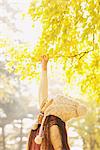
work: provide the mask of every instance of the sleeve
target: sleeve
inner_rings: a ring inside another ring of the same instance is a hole
[[[42,109],[46,102],[48,97],[48,81],[47,74],[47,70],[42,70],[41,73],[40,81],[39,90],[39,101],[40,111]]]

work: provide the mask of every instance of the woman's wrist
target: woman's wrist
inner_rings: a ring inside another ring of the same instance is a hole
[[[47,70],[47,64],[42,64],[42,70]]]

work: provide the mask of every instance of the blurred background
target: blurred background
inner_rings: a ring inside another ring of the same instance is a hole
[[[51,0],[51,4],[48,0],[41,1],[24,0],[0,0],[0,150],[25,150],[29,132],[32,126],[34,119],[39,112],[38,97],[39,82],[40,80],[41,65],[38,60],[41,54],[47,53],[46,49],[47,47],[45,40],[45,38],[50,45],[49,38],[51,39],[56,36],[56,31],[58,34],[58,26],[60,27],[53,17],[53,24],[51,20],[51,25],[57,24],[57,31],[54,25],[55,31],[54,35],[52,37],[51,30],[48,26],[50,22],[47,24],[49,16],[54,17],[54,14],[50,13],[47,8],[53,6],[52,9],[57,10],[56,7],[58,1],[54,2]],[[51,44],[48,52],[50,55],[50,60],[48,64],[49,97],[50,98],[54,97],[58,94],[62,94],[69,95],[73,97],[78,98],[88,107],[88,111],[87,115],[81,118],[72,120],[65,124],[68,132],[69,142],[72,150],[100,150],[100,113],[99,86],[98,88],[99,80],[99,69],[98,65],[99,55],[98,50],[100,46],[100,40],[98,40],[100,36],[100,30],[96,31],[96,34],[92,31],[88,32],[83,30],[86,24],[85,19],[87,19],[88,12],[85,12],[85,17],[82,18],[84,23],[84,27],[77,31],[81,36],[89,34],[93,34],[92,39],[94,43],[94,47],[96,50],[94,53],[90,52],[86,57],[85,54],[89,51],[82,51],[77,59],[76,51],[77,53],[76,47],[74,47],[75,51],[74,52],[71,48],[69,53],[67,50],[67,56],[71,55],[71,51],[74,56],[76,60],[71,60],[71,62],[68,58],[65,64],[66,59],[64,56],[66,55],[63,50],[60,51],[55,48],[55,44]],[[79,1],[83,6],[84,9],[86,4],[92,7],[90,8],[94,10],[95,3],[90,0],[88,4],[83,1]],[[73,1],[69,1],[74,3],[68,3],[70,6],[72,19],[73,21],[74,13],[72,7],[76,5]],[[92,45],[86,41],[80,41],[81,44],[80,47],[83,48],[88,45]],[[61,5],[65,4],[65,0],[60,0],[59,11],[65,9]],[[68,38],[68,33],[66,38],[64,34],[62,42],[57,39],[58,43],[62,44],[64,48],[65,39]],[[23,62],[22,58],[28,58],[32,58],[32,60],[26,60]],[[45,35],[44,32],[48,29],[50,34]],[[40,37],[40,45],[36,46],[37,42]],[[75,46],[79,38],[76,42],[72,41],[72,45]],[[72,34],[76,33],[76,29],[72,29],[73,33]],[[75,74],[76,68],[79,72]],[[42,17],[42,21],[37,18]],[[53,54],[52,49],[56,49]],[[29,67],[33,65],[33,70]],[[43,6],[41,10],[41,2]],[[44,52],[40,50],[44,48]],[[90,66],[86,66],[87,62]],[[25,64],[28,68],[24,68]],[[94,14],[91,13],[92,18]],[[94,19],[92,23],[95,24]],[[67,45],[71,43],[66,42]],[[79,8],[81,13],[81,9],[84,12],[81,8]],[[60,55],[56,56],[55,53]],[[62,27],[63,29],[63,25],[61,21]],[[73,35],[69,35],[70,38]],[[91,42],[91,36],[89,41]],[[85,56],[85,59],[81,58]],[[30,63],[27,65],[27,61]],[[82,64],[86,64],[83,67]],[[100,2],[96,1],[98,4]],[[55,16],[57,16],[56,11]],[[88,26],[90,29],[92,27]],[[78,17],[82,17],[81,15]],[[36,18],[33,16],[37,16]]]

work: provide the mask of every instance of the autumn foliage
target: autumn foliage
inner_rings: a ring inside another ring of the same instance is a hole
[[[99,14],[100,4],[99,0],[94,0],[96,1],[91,0],[87,1],[81,0],[74,1],[76,0],[55,0],[57,1],[51,0],[43,0],[39,1],[32,1],[29,9],[29,13],[33,21],[33,26],[35,21],[39,21],[42,26],[42,33],[34,49],[29,51],[28,47],[23,46],[19,46],[9,49],[9,55],[10,55],[8,63],[9,70],[10,70],[17,74],[21,74],[21,79],[28,78],[35,78],[39,75],[39,71],[36,66],[40,63],[40,56],[43,54],[48,54],[51,62],[54,62],[59,65],[59,63],[62,64],[66,77],[66,82],[70,84],[78,78],[79,78],[77,85],[81,87],[82,92],[87,93],[92,97],[99,101],[99,96],[98,92],[99,88],[99,83],[100,79],[99,78],[99,63],[100,55],[99,57],[100,41],[100,16]]]

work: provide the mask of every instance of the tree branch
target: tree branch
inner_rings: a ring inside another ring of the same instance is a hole
[[[70,56],[60,55],[60,56],[58,56],[56,55],[56,57],[65,57],[65,58],[73,58],[74,57],[80,56],[79,60],[82,57],[86,54],[94,50],[94,49],[88,51],[85,51],[78,54],[75,54],[75,55],[69,55]],[[81,56],[80,55],[81,55]]]

